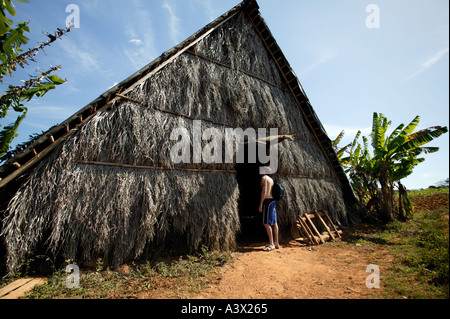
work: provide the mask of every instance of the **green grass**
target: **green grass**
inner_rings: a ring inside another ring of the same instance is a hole
[[[443,187],[439,188],[430,188],[418,190],[413,190],[409,192],[409,195],[414,197],[419,196],[434,196],[440,194],[445,194],[449,195],[449,188],[447,187]]]
[[[382,227],[373,229],[366,234],[353,237],[352,242],[364,245],[381,245],[388,248],[390,252],[394,257],[394,261],[384,275],[384,287],[383,298],[434,299],[449,298],[449,253],[448,188],[444,189],[430,189],[412,192],[411,197],[414,205],[418,207],[410,220],[404,222],[394,221]]]
[[[449,249],[449,236],[443,230],[446,225],[441,212],[434,212],[432,213],[422,213],[417,215],[410,221],[404,224],[400,229],[395,232],[395,236],[398,242],[392,249],[398,263],[394,263],[392,267],[392,272],[386,281],[386,287],[390,288],[390,292],[410,298],[448,298],[449,283],[448,282],[449,260],[448,247]]]
[[[383,265],[382,282],[383,287],[381,295],[377,293],[376,298],[441,299],[449,298],[449,223],[448,188],[444,189],[431,189],[411,192],[411,200],[416,208],[412,218],[405,222],[395,221],[381,227],[369,226],[363,230],[350,235],[347,242],[352,245],[356,243],[372,251],[388,251],[394,260],[387,262],[380,255],[380,261]],[[133,263],[117,271],[105,270],[102,260],[97,260],[97,267],[89,271],[81,269],[80,289],[67,289],[65,282],[67,275],[64,268],[60,269],[43,285],[34,288],[25,298],[48,299],[66,298],[70,299],[169,298],[187,298],[199,292],[219,277],[216,270],[231,259],[231,253],[203,250],[195,256],[186,256],[175,259],[162,259],[152,262]],[[346,249],[347,244],[342,242],[334,244]]]
[[[211,252],[204,248],[199,255],[182,257],[176,260],[162,260],[155,262],[136,263],[128,265],[120,271],[103,270],[102,260],[98,261],[96,270],[88,271],[81,270],[80,284],[78,289],[68,289],[65,282],[67,275],[64,269],[58,271],[43,285],[36,287],[26,295],[25,299],[119,299],[150,298],[155,297],[162,298],[185,298],[202,290],[215,276],[217,268],[223,265],[231,258],[231,254],[227,252]]]

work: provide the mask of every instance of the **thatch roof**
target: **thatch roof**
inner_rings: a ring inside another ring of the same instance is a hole
[[[227,128],[278,128],[281,135],[295,134],[295,141],[280,145],[279,169],[276,177],[286,185],[287,197],[278,206],[280,225],[291,225],[298,216],[316,210],[327,210],[337,224],[348,224],[354,216],[351,208],[356,202],[352,189],[327,136],[300,83],[260,14],[256,1],[246,0],[130,77],[109,90],[61,124],[48,131],[0,168],[0,191],[6,200],[3,207],[5,216],[2,234],[6,243],[10,271],[15,270],[26,252],[44,244],[53,254],[61,254],[68,259],[87,260],[100,257],[117,266],[125,260],[139,257],[148,246],[163,242],[175,233],[184,236],[188,246],[194,249],[202,244],[222,248],[232,246],[240,227],[239,206],[243,196],[242,177],[233,164],[173,164],[170,159],[170,131],[177,127],[192,128],[194,120],[201,120],[204,128],[215,128],[222,132]]]

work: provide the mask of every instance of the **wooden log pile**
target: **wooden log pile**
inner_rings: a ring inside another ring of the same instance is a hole
[[[336,241],[342,238],[341,235],[344,233],[336,227],[325,210],[320,212],[316,211],[312,214],[306,214],[298,218],[295,225],[293,225],[291,232],[292,236],[296,241],[305,243],[309,245],[318,245],[323,244],[328,241]],[[321,233],[313,222],[314,218],[318,220],[318,224],[322,226],[326,230]]]

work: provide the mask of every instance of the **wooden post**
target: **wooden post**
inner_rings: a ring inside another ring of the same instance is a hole
[[[322,237],[321,235],[313,223],[311,219],[307,213],[305,216],[308,221],[317,235],[318,235],[319,238],[321,243],[324,244],[325,242]]]
[[[316,216],[327,231],[334,242],[335,238],[336,239],[333,234],[329,227],[328,226],[322,218],[320,214],[316,209],[315,212],[314,212]]]
[[[311,243],[314,245],[314,244],[318,245],[321,243],[316,238],[309,227],[308,226],[306,222],[303,218],[306,218],[304,217],[300,217],[299,220],[301,224],[307,233],[309,238],[310,238]]]
[[[309,235],[302,225],[301,225],[299,221],[298,221],[296,225],[297,225],[297,228],[299,232],[299,234],[307,238],[309,238]]]
[[[303,222],[302,217],[299,217],[297,221],[297,225],[300,230],[305,234],[311,245],[315,245],[315,241],[314,240],[311,236],[307,229],[305,227]]]
[[[304,214],[303,217],[298,217],[296,224],[292,226],[291,233],[296,241],[308,241],[312,245],[317,245],[324,244],[325,242],[330,240],[335,241],[337,237],[341,238],[342,231],[338,230],[328,215],[326,211],[320,211],[315,210],[313,214]],[[317,218],[322,226],[323,226],[329,234],[324,233],[320,234],[316,226],[313,224],[313,219]],[[301,236],[306,236],[306,238],[302,238]],[[297,229],[294,229],[296,225]]]
[[[301,237],[299,226],[298,228],[297,224],[292,224],[291,229],[290,228],[291,235],[294,240],[299,240],[297,239]]]
[[[339,232],[334,224],[330,218],[325,210],[323,211],[324,215],[331,225],[334,230],[340,239],[341,238],[342,238],[340,234],[342,232]]]

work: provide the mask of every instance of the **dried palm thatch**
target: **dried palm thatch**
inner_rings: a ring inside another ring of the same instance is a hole
[[[175,143],[169,137],[174,128],[185,128],[191,133],[195,120],[202,120],[202,128],[214,128],[223,133],[226,128],[278,128],[280,134],[296,134],[296,141],[281,144],[279,148],[279,165],[276,177],[285,184],[287,197],[278,207],[279,223],[287,225],[294,222],[299,215],[317,210],[327,210],[337,224],[347,224],[347,213],[339,180],[305,121],[303,115],[263,42],[244,12],[240,12],[218,27],[207,36],[135,87],[108,109],[100,111],[53,151],[33,170],[9,203],[2,233],[6,240],[9,271],[14,272],[27,252],[42,244],[53,253],[81,262],[101,257],[115,267],[126,260],[139,257],[149,244],[163,241],[176,233],[186,236],[188,246],[194,249],[203,244],[213,247],[225,248],[233,245],[240,226],[238,207],[239,189],[232,163],[195,163],[173,164],[169,152]]]
[[[79,133],[62,145],[34,171],[12,200],[9,207],[10,214],[5,221],[4,235],[7,240],[10,267],[16,267],[25,253],[44,241],[54,254],[61,250],[65,258],[83,261],[101,257],[115,266],[120,265],[124,260],[137,257],[143,252],[146,245],[157,239],[161,241],[170,233],[186,234],[189,246],[195,248],[201,244],[223,248],[234,244],[234,234],[240,229],[236,205],[238,194],[234,175],[229,173],[204,172],[200,173],[177,170],[150,169],[150,167],[171,168],[169,140],[166,135],[170,128],[177,127],[181,119],[160,114],[152,110],[124,103],[113,111],[100,114],[81,129]],[[148,165],[149,169],[138,169],[130,167],[112,167],[82,164],[82,162],[94,160],[102,162]],[[135,117],[139,110],[141,117]],[[49,232],[48,238],[43,237]]]

